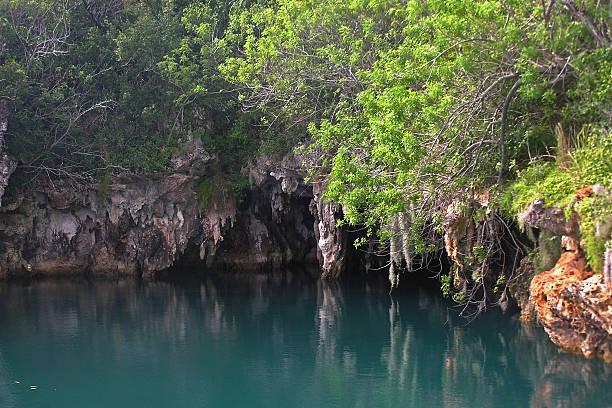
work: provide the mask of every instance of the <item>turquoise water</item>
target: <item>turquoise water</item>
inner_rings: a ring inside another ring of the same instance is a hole
[[[295,273],[286,274],[208,277],[200,282],[182,283],[44,281],[29,283],[0,283],[0,407],[482,407],[612,407],[612,366],[558,352],[540,328],[522,327],[516,319],[491,311],[467,326],[434,292],[416,289],[397,292],[391,300],[384,287],[361,285],[346,287],[316,281]]]

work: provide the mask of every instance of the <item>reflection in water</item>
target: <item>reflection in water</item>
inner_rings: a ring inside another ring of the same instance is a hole
[[[19,283],[0,283],[0,406],[147,406],[213,406],[310,407],[323,406],[370,407],[401,406],[418,407],[517,406],[550,407],[608,406],[612,400],[611,366],[558,352],[540,328],[521,326],[517,320],[490,312],[467,326],[436,293],[418,290],[387,296],[385,288],[348,287],[335,283],[312,281],[297,273],[211,276],[192,284],[120,282],[41,281],[27,285]],[[40,386],[36,392],[28,390],[31,383]]]

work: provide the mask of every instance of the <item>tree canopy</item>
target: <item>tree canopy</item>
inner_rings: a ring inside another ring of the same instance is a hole
[[[112,172],[152,172],[166,170],[172,155],[183,148],[181,143],[190,138],[202,137],[206,148],[211,151],[228,148],[233,159],[242,160],[242,152],[254,150],[241,134],[229,148],[223,140],[235,122],[244,123],[246,119],[237,120],[239,109],[232,101],[234,97],[223,91],[225,80],[217,73],[217,67],[227,55],[227,49],[220,43],[229,13],[228,5],[184,1],[94,0],[58,0],[38,1],[0,0],[0,98],[6,101],[10,112],[7,140],[9,150],[29,179],[69,178],[77,182],[90,182]]]
[[[241,50],[240,56],[228,58],[221,67],[228,79],[244,86],[241,96],[244,105],[262,110],[271,124],[279,122],[300,132],[306,127],[317,145],[327,153],[320,164],[329,169],[327,196],[347,208],[346,221],[374,226],[412,203],[419,212],[436,208],[437,201],[465,197],[480,189],[502,184],[517,167],[545,153],[556,143],[554,125],[559,122],[567,129],[580,129],[585,123],[608,123],[610,118],[612,56],[607,21],[609,7],[588,1],[583,11],[571,2],[480,1],[476,0],[436,1],[303,1],[281,0],[265,7],[257,6],[235,17]]]

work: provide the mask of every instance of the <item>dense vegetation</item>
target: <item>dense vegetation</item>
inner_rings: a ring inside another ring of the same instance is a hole
[[[189,1],[83,0],[54,0],[44,1],[0,0],[0,98],[8,104],[10,116],[7,140],[9,150],[29,179],[46,178],[70,178],[79,182],[90,182],[115,171],[141,172],[162,171],[169,166],[171,157],[187,139],[201,137],[210,152],[222,151],[231,173],[247,152],[253,151],[253,135],[236,129],[249,123],[249,116],[236,120],[238,110],[230,95],[222,91],[224,81],[217,73],[217,66],[225,56],[225,48],[203,43],[196,38],[196,33],[204,36],[205,26],[212,31],[206,35],[221,36],[228,13],[223,4],[213,11],[206,5],[191,6]]]
[[[475,219],[491,225],[504,222],[497,214],[516,215],[537,195],[547,196],[561,187],[554,181],[534,182],[532,175],[545,169],[565,174],[565,197],[588,183],[610,186],[609,128],[612,111],[612,54],[610,31],[610,5],[592,1],[486,1],[470,0],[436,1],[357,0],[351,1],[305,1],[283,0],[241,12],[230,33],[239,36],[240,56],[227,59],[221,69],[230,80],[246,87],[240,94],[244,105],[259,109],[269,123],[282,127],[285,132],[309,130],[313,147],[325,153],[313,167],[313,177],[323,177],[327,184],[327,198],[343,205],[345,223],[363,226],[391,244],[391,282],[397,283],[394,265],[409,267],[415,254],[427,253],[439,246],[443,212],[451,202],[470,203],[490,191],[489,214],[474,214]],[[480,265],[500,246],[495,237],[479,246]],[[571,155],[574,165],[554,164],[558,139]],[[604,243],[586,245],[592,264],[599,267]],[[595,220],[582,210],[584,225],[594,225]],[[516,198],[499,200],[508,189]],[[484,280],[484,273],[474,273],[473,280]],[[557,200],[547,200],[548,205],[560,204]],[[508,186],[517,177],[517,185]],[[527,182],[529,189],[519,188]]]
[[[612,113],[612,56],[609,2],[557,0],[345,0],[273,0],[224,2],[111,0],[0,0],[0,97],[10,104],[9,148],[24,168],[34,175],[93,178],[112,171],[157,171],[167,168],[171,156],[187,138],[201,138],[206,149],[219,153],[226,172],[235,173],[258,151],[285,151],[300,144],[305,157],[317,157],[308,163],[312,176],[326,182],[326,198],[342,205],[345,224],[364,226],[369,236],[391,244],[393,265],[409,267],[413,257],[437,249],[444,210],[452,201],[468,203],[486,191],[491,193],[487,218],[512,217],[538,195],[550,205],[567,205],[575,189],[595,182],[610,188],[610,121]],[[606,242],[594,241],[587,246],[592,265],[597,265]],[[581,203],[586,225],[594,225],[597,210]],[[209,191],[211,182],[203,180],[199,189]]]

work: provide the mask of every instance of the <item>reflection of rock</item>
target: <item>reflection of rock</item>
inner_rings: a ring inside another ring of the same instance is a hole
[[[338,358],[336,352],[343,314],[343,298],[340,286],[333,282],[321,281],[317,283],[317,307],[315,317],[315,322],[317,330],[318,343],[316,351],[316,358],[319,362],[319,365],[332,361]]]
[[[47,279],[24,284],[0,282],[4,308],[0,309],[7,339],[32,338],[31,327],[38,328],[34,344],[64,344],[67,338],[75,340],[70,347],[59,347],[53,357],[56,361],[73,361],[75,349],[86,362],[109,358],[108,364],[99,365],[109,376],[124,369],[129,373],[136,363],[166,371],[198,397],[179,406],[241,406],[220,393],[211,393],[201,384],[227,384],[228,380],[251,384],[265,391],[248,400],[251,405],[264,406],[284,393],[281,406],[349,406],[353,407],[388,406],[457,407],[518,406],[551,407],[608,406],[612,393],[609,383],[612,366],[558,351],[539,327],[523,324],[493,311],[466,325],[435,292],[398,290],[390,300],[386,287],[349,286],[311,279],[293,269],[288,273],[219,273],[179,284],[134,280],[102,281],[92,285],[84,281]],[[18,347],[22,355],[43,362],[50,347]]]
[[[580,352],[587,357],[602,356],[607,361],[612,362],[612,292],[605,287],[602,275],[593,275],[587,265],[586,260],[580,250],[564,252],[560,259],[552,270],[542,273],[534,278],[530,287],[530,299],[534,304],[538,313],[538,317],[553,342],[564,349],[574,352]]]
[[[592,397],[591,390],[603,387],[606,387],[607,374],[594,374],[592,365],[586,360],[578,361],[562,354],[550,355],[545,364],[544,370],[537,383],[534,392],[531,397],[530,403],[530,407],[536,408],[543,407],[579,407],[592,406]],[[585,384],[581,387],[576,387],[576,384]]]
[[[535,275],[535,268],[529,257],[524,257],[521,261],[519,266],[515,272],[513,278],[508,281],[508,288],[511,295],[516,301],[521,311],[521,319],[525,321],[534,321],[536,317],[535,308],[533,304],[529,300],[529,288],[532,280]]]

